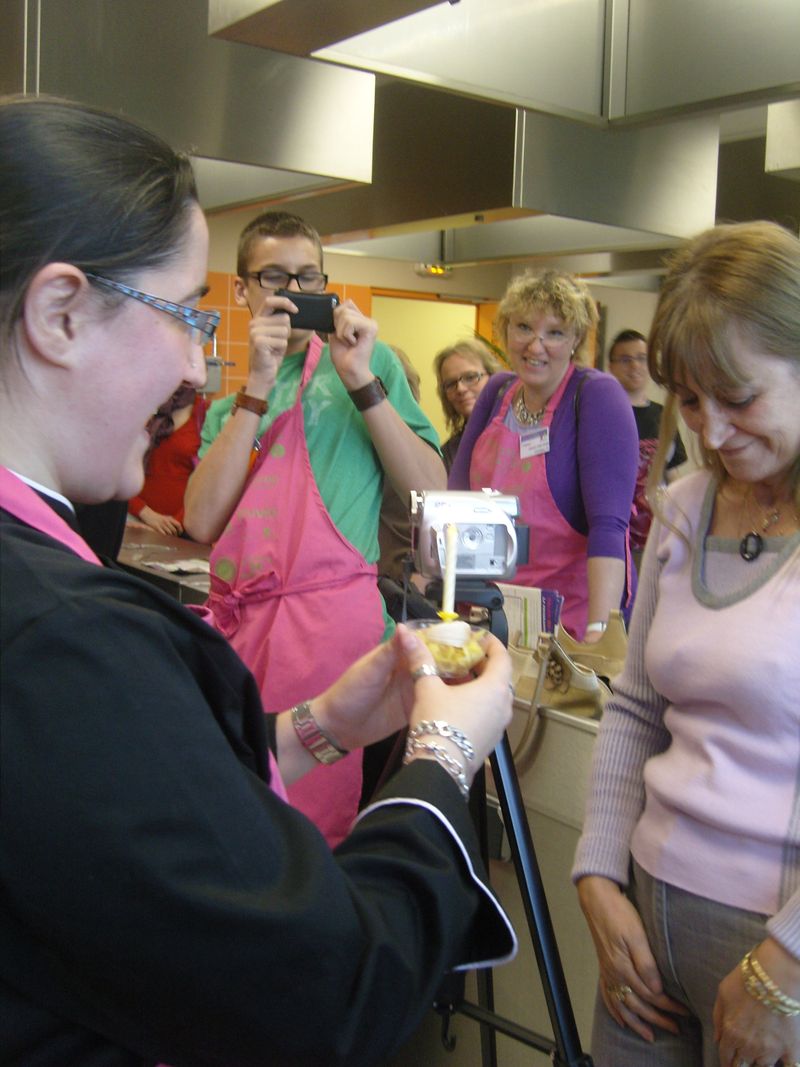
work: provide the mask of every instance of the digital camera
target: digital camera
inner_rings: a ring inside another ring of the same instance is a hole
[[[445,564],[445,525],[454,524],[457,529],[456,575],[465,578],[501,580],[514,577],[518,561],[527,560],[527,528],[517,526],[515,521],[519,513],[519,499],[488,489],[480,491],[411,491],[410,508],[412,543],[415,565],[420,574],[429,578],[443,577]]]
[[[279,289],[275,294],[287,297],[297,306],[298,312],[289,314],[291,328],[298,330],[314,330],[325,334],[334,332],[334,309],[339,303],[339,297],[334,293],[308,293]]]

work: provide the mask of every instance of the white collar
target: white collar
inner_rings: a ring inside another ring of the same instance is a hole
[[[45,495],[66,505],[73,514],[75,514],[75,509],[72,503],[65,497],[61,494],[9,468],[10,472],[29,486],[36,491]]]

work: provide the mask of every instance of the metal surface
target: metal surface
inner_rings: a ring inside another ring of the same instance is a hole
[[[456,4],[439,6],[316,53],[322,58],[502,102],[595,121],[602,117],[602,92],[604,53],[605,0],[461,0]]]
[[[718,143],[718,123],[715,117],[705,117],[630,129],[596,129],[559,118],[521,111],[518,120],[514,205],[555,214],[673,236],[686,236],[714,223]]]
[[[771,104],[768,108],[765,168],[768,173],[800,182],[800,100]],[[798,216],[800,216],[800,198],[798,204]]]
[[[362,0],[338,0],[322,4],[319,0],[209,0],[208,30],[210,34],[232,41],[261,45],[299,56],[304,56],[339,41],[408,15],[444,2],[444,0],[382,0],[378,3],[366,3]]]
[[[374,114],[374,75],[208,38],[206,0],[41,0],[39,90],[125,112],[197,156],[274,168],[342,181],[369,182],[372,172],[372,130]],[[28,0],[26,11],[34,13],[38,0]],[[27,53],[32,62],[35,50],[29,39]]]
[[[796,0],[761,0],[757,3],[716,0],[628,0],[630,11],[628,34],[625,116],[643,118],[673,112],[679,108],[709,106],[762,99],[776,100],[800,92],[800,3]]]

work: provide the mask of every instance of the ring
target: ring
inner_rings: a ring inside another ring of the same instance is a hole
[[[423,677],[439,677],[439,671],[434,665],[424,664],[410,671],[411,678],[415,681]]]
[[[628,994],[632,993],[632,988],[626,984],[621,984],[608,987],[608,993],[615,998],[622,1004],[624,1004]],[[744,1065],[744,1067],[749,1067],[749,1065]]]

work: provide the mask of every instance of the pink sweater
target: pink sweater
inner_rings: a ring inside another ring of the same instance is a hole
[[[689,542],[658,522],[649,540],[631,627],[628,659],[622,675],[614,681],[615,699],[606,710],[597,743],[586,822],[572,877],[595,873],[626,884],[630,853],[652,876],[706,898],[771,916],[769,932],[800,958],[800,536],[770,541],[758,561],[747,563],[738,556],[738,543],[707,537],[715,489],[708,472],[697,472],[674,483],[668,494],[667,515]]]

